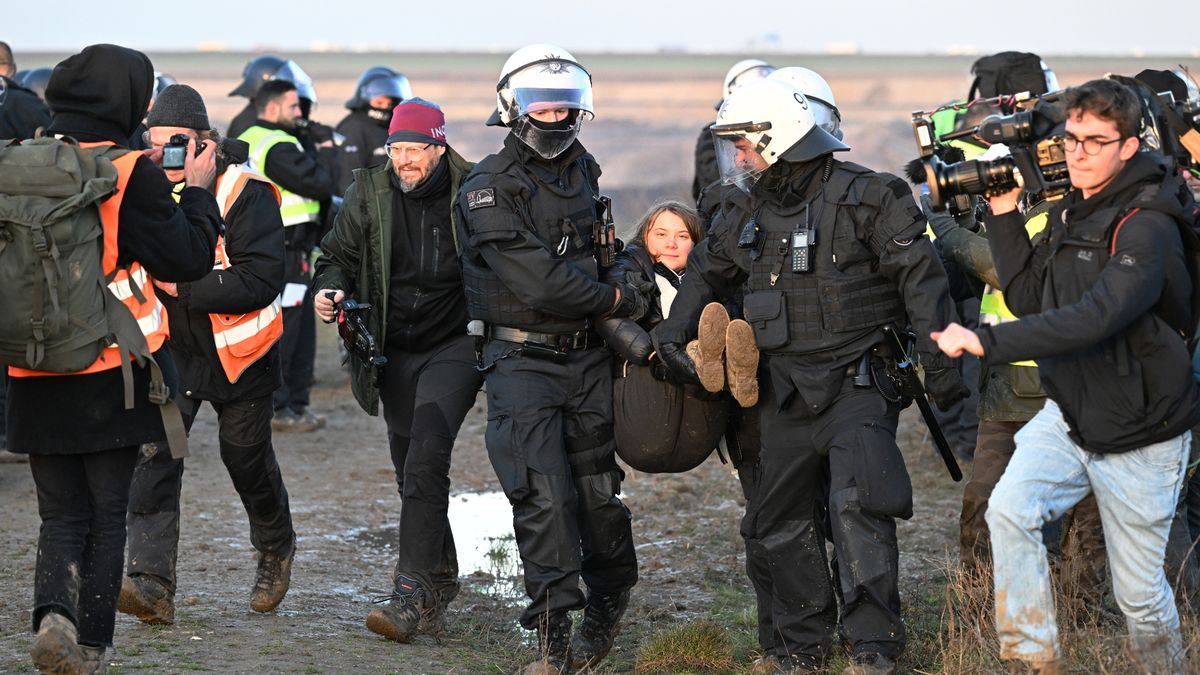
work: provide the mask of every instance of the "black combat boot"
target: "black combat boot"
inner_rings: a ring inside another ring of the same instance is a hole
[[[558,675],[572,672],[570,651],[571,645],[571,618],[567,611],[557,611],[543,614],[539,621],[538,631],[539,649],[539,658],[525,667],[524,675]]]
[[[628,590],[612,595],[593,594],[589,599],[581,622],[571,641],[571,665],[577,669],[595,667],[609,652],[619,631],[619,622],[627,608],[630,592]]]
[[[397,574],[395,578],[394,593],[375,600],[376,603],[388,603],[369,612],[366,623],[369,630],[386,638],[401,643],[409,643],[418,632],[429,632],[430,625],[439,614],[437,596],[416,580],[403,574]]]

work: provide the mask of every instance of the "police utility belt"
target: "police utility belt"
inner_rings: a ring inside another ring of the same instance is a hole
[[[604,343],[600,336],[587,328],[570,333],[543,333],[496,325],[487,325],[485,334],[487,338],[509,342],[522,345],[522,355],[553,360],[565,360],[567,352],[600,347]]]

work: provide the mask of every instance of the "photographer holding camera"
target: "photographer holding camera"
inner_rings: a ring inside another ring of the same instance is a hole
[[[188,283],[156,282],[159,296],[167,308],[173,354],[178,365],[181,394],[177,400],[189,430],[202,402],[208,401],[218,414],[220,455],[249,516],[251,542],[260,555],[251,601],[252,610],[265,613],[278,605],[288,590],[295,538],[287,494],[275,456],[271,439],[272,395],[280,380],[279,337],[283,330],[280,303],[284,274],[284,229],[279,216],[279,194],[269,181],[245,169],[246,148],[243,142],[217,138],[210,125],[203,99],[191,86],[176,84],[164,89],[147,117],[146,144],[163,153],[162,167],[168,181],[180,189],[195,184],[196,177],[176,167],[175,156],[196,145],[216,147],[218,172],[215,185],[200,185],[214,194],[225,222],[225,234],[218,240],[214,267],[204,278]],[[151,624],[173,624],[183,460],[171,457],[164,444],[146,444],[139,455],[130,492],[128,569],[122,585],[119,609]]]
[[[1048,212],[1049,235],[1035,245],[1029,241],[1018,206],[1020,188],[991,197],[987,223],[999,282],[1009,307],[1021,319],[972,331],[955,324],[931,335],[950,357],[969,352],[994,365],[1036,358],[1048,401],[1016,436],[1016,452],[991,496],[987,519],[991,533],[1001,657],[1020,660],[1043,672],[1058,672],[1060,655],[1049,571],[1040,529],[1091,493],[1096,497],[1106,535],[1115,596],[1126,618],[1134,645],[1151,671],[1176,672],[1182,667],[1178,612],[1162,566],[1168,533],[1185,468],[1191,427],[1200,419],[1200,390],[1192,377],[1186,340],[1193,333],[1192,282],[1181,236],[1195,236],[1182,225],[1190,202],[1175,171],[1158,155],[1139,151],[1140,104],[1133,91],[1112,80],[1093,80],[1064,94],[1066,161],[1072,190]]]

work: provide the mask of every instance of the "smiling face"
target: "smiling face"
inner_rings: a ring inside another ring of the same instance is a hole
[[[678,273],[686,267],[688,255],[695,243],[683,219],[671,211],[662,211],[653,219],[644,235],[646,250],[654,260],[660,262],[673,271]]]
[[[445,146],[429,143],[407,142],[394,142],[388,146],[387,153],[391,161],[393,169],[400,180],[401,188],[404,192],[410,191],[425,181],[437,166],[445,150]]]

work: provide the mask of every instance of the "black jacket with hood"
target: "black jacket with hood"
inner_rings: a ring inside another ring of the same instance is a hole
[[[1192,207],[1190,195],[1160,157],[1138,152],[1108,186],[1087,200],[1075,190],[1049,212],[1049,235],[1034,246],[1025,233],[1021,214],[1014,212],[987,219],[993,255],[1007,305],[1021,320],[977,329],[989,363],[1036,359],[1046,393],[1061,408],[1073,440],[1086,450],[1099,453],[1124,452],[1178,436],[1200,421],[1200,389],[1193,378],[1187,346],[1180,334],[1195,323],[1191,308],[1192,285],[1177,221]],[[1139,209],[1124,221],[1114,237],[1115,227],[1134,207]]]
[[[46,104],[32,91],[23,87],[11,79],[0,76],[0,87],[3,91],[0,101],[0,139],[28,139],[33,137],[36,130],[49,124],[50,114]]]
[[[159,408],[148,400],[149,370],[133,366],[135,408],[125,410],[122,374],[119,368],[81,375],[10,378],[6,413],[9,447],[13,452],[48,454],[81,454],[160,441],[165,438]],[[178,205],[172,197],[172,186],[161,169],[146,157],[139,157],[132,170],[118,216],[118,266],[139,262],[153,278],[174,283],[199,279],[211,270],[221,216],[214,196],[202,188],[188,187],[181,192]],[[46,99],[55,113],[47,133],[65,135],[81,142],[111,142],[123,147],[146,113],[154,81],[152,64],[144,54],[124,47],[102,44],[88,47],[57,65],[47,86]],[[154,355],[173,394],[177,391],[177,376],[166,345]]]

